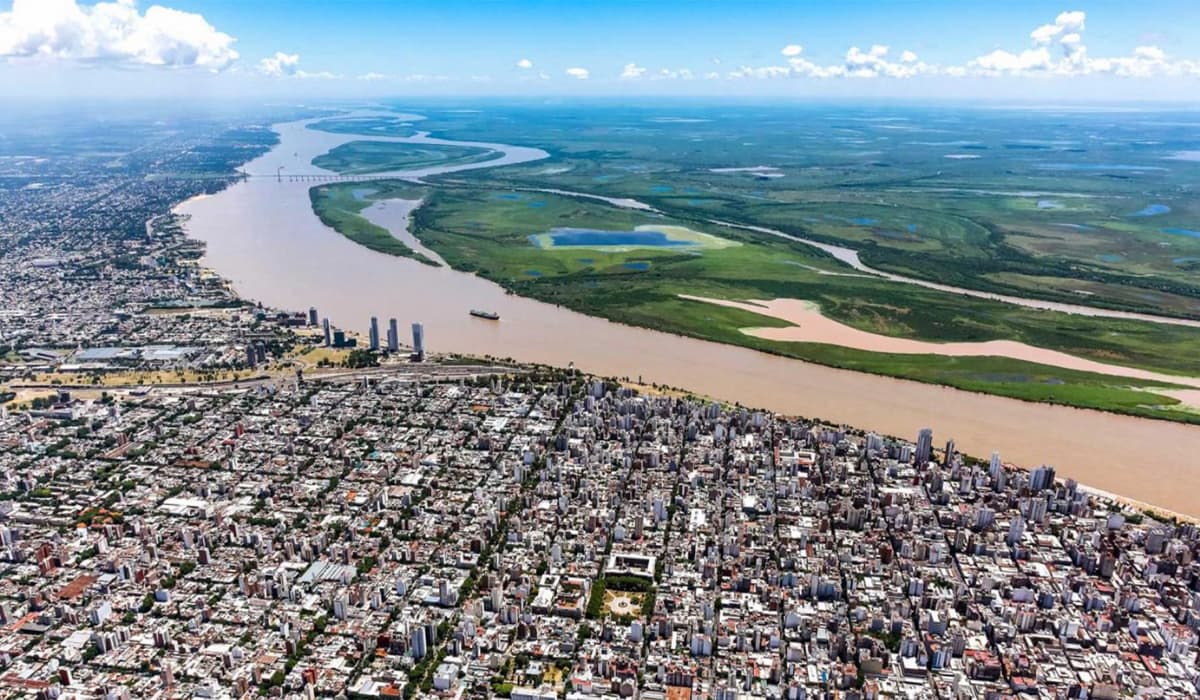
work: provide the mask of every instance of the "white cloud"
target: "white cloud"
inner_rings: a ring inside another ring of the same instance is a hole
[[[657,74],[653,76],[654,80],[690,80],[694,77],[692,73],[689,69],[682,69],[674,70],[665,68],[660,70]]]
[[[876,43],[866,50],[852,45],[840,63],[819,63],[806,57],[801,44],[788,44],[779,51],[785,58],[783,65],[743,66],[725,74],[731,79],[832,78],[883,78],[904,79],[924,75],[938,75],[950,77],[993,76],[1070,76],[1100,74],[1130,77],[1200,75],[1200,60],[1172,60],[1158,46],[1140,45],[1129,56],[1111,57],[1094,57],[1089,54],[1083,35],[1087,17],[1083,11],[1067,11],[1059,14],[1052,23],[1036,27],[1029,36],[1034,46],[1016,51],[999,48],[961,64],[939,65],[924,63],[914,51],[904,50],[894,59],[888,46]]]
[[[297,73],[300,57],[298,54],[287,54],[283,52],[276,52],[273,56],[267,57],[260,60],[258,66],[259,71],[268,76],[277,77],[291,76]]]
[[[300,54],[287,54],[283,52],[277,52],[273,55],[259,60],[258,69],[262,74],[273,77],[292,77],[302,79],[335,79],[341,77],[328,71],[310,72],[299,69]],[[361,79],[374,79],[361,77]],[[382,74],[366,74],[370,75],[378,75]]]
[[[1166,57],[1165,51],[1155,46],[1139,46],[1134,51],[1134,57],[1140,59],[1152,61],[1164,61]]]
[[[865,53],[856,46],[852,46],[848,51],[845,58],[845,67],[847,75],[854,77],[874,77],[880,73],[883,66],[887,65],[885,57],[890,48],[882,45],[874,45]]]
[[[389,76],[383,73],[375,72],[369,72],[358,76],[357,75],[357,80],[370,81],[386,80]]]
[[[1200,63],[1193,60],[1172,60],[1157,46],[1137,46],[1129,56],[1105,57],[1091,57],[1083,38],[1087,15],[1081,11],[1061,12],[1052,24],[1045,24],[1034,29],[1029,35],[1036,47],[1014,53],[1000,48],[968,62],[966,69],[954,74],[963,75],[1008,75],[1017,76],[1040,75],[1067,77],[1089,75],[1111,75],[1125,77],[1200,75]]]
[[[1044,46],[1034,49],[1027,49],[1018,54],[999,49],[970,61],[967,68],[983,74],[1025,73],[1048,71],[1052,67],[1053,61],[1049,51]]]
[[[1081,11],[1067,11],[1059,14],[1053,24],[1043,25],[1032,31],[1030,36],[1037,44],[1046,44],[1051,42],[1057,37],[1079,33],[1083,31],[1087,14]]]
[[[676,69],[669,69],[665,68],[661,69],[656,73],[649,73],[647,68],[640,66],[635,63],[629,63],[624,66],[622,73],[618,77],[623,80],[635,80],[640,79],[648,75],[650,80],[691,80],[695,77],[691,70],[686,68]]]
[[[530,59],[526,58],[522,58],[515,63],[516,67],[523,69],[532,69],[534,65]]]
[[[572,67],[565,70],[566,75],[572,78],[580,80],[587,80],[590,76],[590,71],[587,69],[579,67]]]
[[[140,14],[133,0],[97,3],[91,6],[81,6],[74,0],[14,0],[10,11],[0,13],[0,56],[12,58],[39,58],[45,60],[72,60],[172,67],[196,66],[216,70],[224,69],[238,57],[232,37],[215,29],[202,15],[155,5]]]
[[[1031,37],[1036,43],[1043,44],[1048,43],[1061,32],[1061,28],[1055,25],[1044,25],[1032,31]]]
[[[907,50],[901,52],[899,63],[888,59],[889,47],[882,45],[874,45],[865,52],[853,46],[847,53],[844,64],[845,75],[850,77],[869,78],[879,77],[902,78],[910,78],[918,75],[937,72],[936,68],[920,61],[914,52]]]
[[[619,77],[624,80],[637,79],[641,77],[647,72],[646,68],[639,66],[635,63],[629,63],[625,65],[623,70]]]
[[[767,66],[757,67],[743,66],[728,73],[728,77],[732,79],[745,78],[752,78],[763,79],[789,77],[794,74],[791,68],[784,66]]]
[[[1131,56],[1126,57],[1090,59],[1089,67],[1093,72],[1110,74],[1122,77],[1139,78],[1157,75],[1176,76],[1187,75],[1200,77],[1200,61],[1190,60],[1171,60],[1162,49],[1155,46],[1140,46],[1135,48]]]
[[[919,61],[915,53],[906,50],[900,54],[899,62],[888,60],[889,47],[876,44],[865,51],[853,45],[847,52],[841,64],[820,64],[802,56],[803,48],[798,44],[791,44],[781,49],[781,54],[787,57],[785,65],[777,65],[756,67],[744,66],[729,73],[728,77],[735,79],[742,78],[767,79],[790,78],[812,78],[823,79],[847,77],[862,78],[886,77],[905,78],[921,74],[934,72],[935,68]]]

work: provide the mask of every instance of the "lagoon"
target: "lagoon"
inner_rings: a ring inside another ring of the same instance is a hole
[[[602,247],[615,246],[638,247],[686,247],[699,245],[694,241],[670,239],[665,232],[654,230],[607,231],[577,228],[557,228],[548,233],[531,235],[529,238],[532,243],[540,247]]]

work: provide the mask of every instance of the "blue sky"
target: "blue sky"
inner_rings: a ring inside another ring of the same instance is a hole
[[[97,3],[74,0],[0,0],[0,94],[38,96],[76,95],[283,96],[368,97],[390,95],[698,95],[1097,99],[1187,99],[1200,90],[1200,2],[1175,0],[1064,2],[948,2],[943,0],[856,2],[669,0],[550,1],[472,0],[407,1],[161,0],[164,7],[131,0]]]

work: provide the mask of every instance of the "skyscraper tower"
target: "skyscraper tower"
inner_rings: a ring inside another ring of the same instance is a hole
[[[1006,475],[1001,461],[1000,452],[992,452],[989,469],[989,474],[992,481],[992,490],[998,493],[1004,490],[1006,479]]]
[[[329,348],[332,344],[331,326],[328,317],[323,319],[323,325],[324,345]]]
[[[424,359],[425,350],[424,345],[424,331],[422,323],[412,323],[412,334],[413,340],[412,344],[413,350],[413,357],[419,361]]]
[[[1031,471],[1029,478],[1029,488],[1033,491],[1039,491],[1049,488],[1053,488],[1056,476],[1054,468],[1044,465]]]
[[[1006,543],[1011,546],[1019,544],[1024,534],[1025,524],[1024,518],[1020,515],[1016,515],[1011,522],[1007,537],[1006,538]]]
[[[314,327],[318,325],[318,310],[314,307],[310,307],[308,314],[308,325]]]
[[[389,352],[398,352],[399,348],[398,323],[396,318],[390,318],[387,333],[387,348]]]
[[[916,465],[923,468],[929,461],[932,454],[932,447],[933,431],[929,428],[924,428],[919,431],[916,443],[915,454]]]
[[[369,349],[373,351],[378,351],[380,348],[380,340],[378,318],[373,316],[370,318],[369,341]]]

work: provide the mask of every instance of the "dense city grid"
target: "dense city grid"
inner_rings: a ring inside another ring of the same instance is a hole
[[[49,410],[4,414],[1,477],[0,692],[89,697],[238,697],[249,694],[476,697],[880,697],[1003,698],[1028,690],[1044,697],[1190,697],[1195,692],[1197,536],[1194,526],[1160,522],[1060,481],[1047,468],[1026,472],[933,449],[929,433],[912,443],[688,398],[650,394],[565,372],[491,374],[488,368],[459,368],[454,377],[430,368],[423,377],[387,372],[323,381],[61,403]]]

